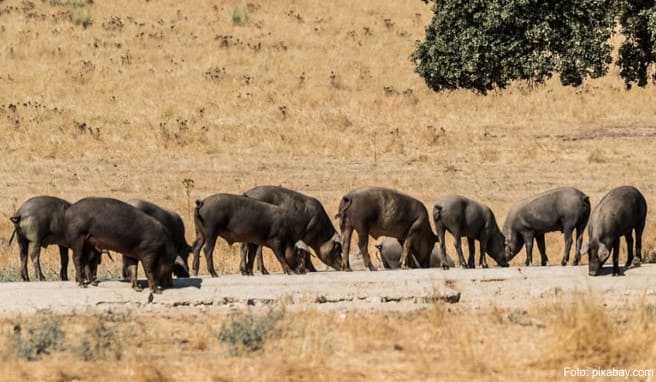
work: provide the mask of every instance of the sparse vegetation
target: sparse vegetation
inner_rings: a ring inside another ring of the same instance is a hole
[[[233,24],[237,26],[243,26],[247,24],[249,20],[248,14],[246,9],[240,6],[237,6],[232,9],[231,14],[231,19]]]
[[[251,312],[238,312],[230,316],[217,333],[218,340],[226,346],[229,354],[233,356],[256,351],[262,349],[266,341],[272,334],[278,321],[284,316],[284,309],[272,309],[262,315],[255,314]]]
[[[42,314],[35,317],[30,324],[24,325],[19,322],[14,324],[13,329],[11,345],[14,353],[17,357],[31,361],[37,360],[44,356],[63,349],[64,341],[64,333],[61,327],[61,320],[57,317],[47,314]]]
[[[73,348],[74,352],[80,356],[84,361],[90,361],[99,359],[120,360],[122,352],[121,339],[117,337],[117,329],[111,324],[109,319],[104,314],[94,317],[96,322],[92,321],[81,338],[80,343]]]
[[[628,304],[619,309],[609,310],[598,296],[584,294],[571,298],[560,297],[551,302],[519,310],[488,307],[473,310],[439,302],[422,311],[401,313],[383,312],[321,312],[312,310],[299,312],[254,311],[229,314],[219,311],[192,312],[171,310],[155,313],[136,311],[128,316],[114,314],[51,316],[47,324],[38,316],[20,319],[24,339],[30,349],[48,349],[39,354],[34,350],[25,352],[34,360],[28,363],[14,353],[0,359],[0,369],[4,378],[12,380],[41,379],[62,373],[79,380],[110,379],[170,380],[263,379],[321,380],[325,378],[380,380],[400,376],[412,380],[425,379],[429,376],[457,379],[551,380],[562,378],[562,366],[647,367],[656,356],[656,324],[653,306],[647,303]],[[121,343],[121,360],[118,368],[114,354],[78,353],[79,338],[95,337],[98,321],[112,328],[112,335],[99,343]],[[4,348],[12,349],[14,320],[2,320],[0,330],[6,334]],[[207,334],[211,327],[231,333],[224,340]],[[28,328],[38,328],[39,334],[28,340]],[[225,357],[225,352],[234,346],[239,349],[233,357]]]
[[[49,0],[49,4],[52,6],[56,6],[68,8],[70,15],[70,19],[73,24],[82,26],[86,29],[91,25],[93,21],[91,16],[89,7],[93,4],[93,0]]]

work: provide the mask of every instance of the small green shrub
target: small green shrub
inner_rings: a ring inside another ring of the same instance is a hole
[[[227,346],[229,354],[235,356],[242,354],[259,350],[264,346],[266,339],[270,337],[274,329],[276,324],[284,315],[284,310],[280,309],[273,309],[263,315],[257,315],[251,312],[241,312],[231,315],[218,332],[217,337],[220,342]]]
[[[108,324],[108,319],[101,315],[92,326],[85,333],[83,338],[78,346],[72,350],[84,360],[87,361],[98,359],[108,359],[121,360],[122,348],[119,341],[116,340],[116,329]]]
[[[46,315],[38,315],[34,323],[29,325],[24,328],[20,323],[15,324],[12,341],[13,349],[16,356],[31,361],[37,360],[44,356],[63,349],[64,339],[64,333],[61,327],[61,322],[59,318]]]
[[[92,25],[93,21],[87,8],[74,8],[71,15],[71,21],[76,25],[82,25],[85,29]]]
[[[234,7],[231,14],[231,19],[233,24],[238,26],[242,26],[248,23],[249,19],[248,15],[246,10],[240,7]]]
[[[16,282],[20,280],[20,275],[18,271],[10,269],[1,269],[0,272],[0,282]]]
[[[93,2],[89,0],[49,0],[49,4],[52,6],[58,6],[65,7],[69,8],[71,22],[76,25],[82,25],[85,29],[92,25],[93,21],[90,12],[89,7]]]

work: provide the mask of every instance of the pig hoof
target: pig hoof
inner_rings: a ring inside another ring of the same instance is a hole
[[[97,287],[99,284],[100,283],[96,280],[93,281],[89,284],[95,287]]]
[[[264,275],[269,275],[270,273],[266,270],[262,270],[261,274]],[[252,276],[252,273],[251,274]]]
[[[449,268],[449,266],[445,264],[446,265],[442,265],[442,269],[444,270],[448,270]]]
[[[488,264],[483,264],[482,263],[481,268],[489,268]]]
[[[143,290],[143,288],[136,286],[137,287],[133,287],[133,290],[136,292],[142,292]]]

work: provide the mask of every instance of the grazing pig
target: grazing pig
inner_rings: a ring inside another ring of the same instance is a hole
[[[321,261],[334,269],[339,270],[341,266],[341,240],[323,206],[317,199],[280,186],[259,186],[246,191],[243,195],[248,197],[279,206],[299,215],[298,226],[294,227],[296,236],[302,238],[303,243],[310,247]],[[302,251],[305,257],[305,264],[310,272],[317,271],[312,264],[309,251]],[[263,264],[260,246],[256,258],[263,274],[268,274]],[[252,268],[248,272],[252,275]],[[242,248],[247,247],[243,244]]]
[[[177,256],[176,248],[166,228],[154,218],[128,204],[118,200],[109,198],[85,198],[70,206],[65,213],[66,238],[74,253],[74,262],[76,270],[76,280],[82,287],[89,281],[84,279],[82,273],[84,262],[88,261],[90,249],[95,248],[101,250],[105,249],[121,253],[127,257],[129,263],[134,264],[141,261],[147,277],[150,290],[154,293],[160,293],[162,287],[171,286],[172,282],[171,276]],[[132,272],[131,277],[132,287],[136,290],[140,290],[137,284],[136,273]],[[178,264],[184,268],[185,264]]]
[[[194,244],[194,274],[198,272],[199,262],[195,260],[199,257],[200,249],[204,246],[208,271],[214,277],[218,276],[213,265],[213,252],[217,237],[222,237],[231,245],[236,242],[247,243],[251,247],[242,252],[242,272],[246,269],[252,269],[254,256],[247,259],[243,257],[246,253],[255,254],[258,245],[262,245],[272,249],[284,272],[289,275],[292,271],[288,263],[295,255],[295,245],[301,238],[297,236],[294,228],[303,223],[303,216],[297,211],[288,211],[284,208],[241,195],[236,195],[220,193],[210,196],[203,200],[197,200],[194,216],[196,227],[197,238]],[[304,268],[301,263],[300,269]]]
[[[183,221],[179,214],[173,211],[162,208],[153,203],[143,200],[133,199],[127,201],[127,203],[142,211],[160,222],[168,231],[176,249],[178,256],[175,263],[175,274],[181,277],[189,277],[188,273],[185,276],[185,269],[178,264],[188,264],[188,257],[192,249],[187,242],[185,236],[185,229]],[[123,269],[123,276],[126,277],[130,273],[127,269],[127,264],[124,260]]]
[[[624,235],[627,245],[627,268],[633,265],[634,256],[633,247],[634,242],[632,234],[635,230],[635,252],[638,261],[636,267],[642,260],[642,233],[644,229],[647,211],[647,206],[645,198],[636,188],[629,186],[623,186],[611,190],[599,203],[592,212],[588,229],[589,240],[586,251],[589,256],[589,274],[594,276],[599,274],[603,264],[612,252],[613,268],[613,276],[620,275],[619,256],[620,238]]]
[[[382,262],[385,269],[398,269],[400,265],[400,259],[403,247],[397,239],[389,237],[382,237],[378,244],[375,245],[379,253]],[[437,248],[433,248],[430,259],[430,267],[435,268],[443,266]],[[453,267],[455,262],[447,255],[445,255],[446,262],[449,267]],[[413,260],[409,264],[409,268],[415,268],[417,265]]]
[[[368,243],[369,235],[376,239],[381,236],[395,237],[404,246],[400,258],[400,268],[406,269],[409,254],[413,260],[417,261],[419,267],[426,268],[430,266],[430,255],[438,239],[432,231],[427,211],[424,205],[416,199],[391,189],[376,187],[367,187],[354,190],[345,195],[340,202],[337,218],[340,218],[343,243],[342,264],[342,270],[350,271],[349,256],[351,236],[354,229],[358,234],[359,240],[358,245],[363,258],[365,267],[372,271],[376,270],[371,261],[368,251]],[[442,268],[448,268],[447,261],[442,261]]]
[[[573,187],[564,187],[545,192],[517,203],[508,213],[504,226],[506,258],[508,262],[518,253],[525,243],[527,256],[525,264],[529,266],[532,262],[532,256],[533,240],[536,240],[541,257],[541,264],[544,266],[548,264],[548,258],[546,253],[544,233],[561,230],[564,234],[565,244],[563,257],[561,262],[563,266],[568,264],[572,241],[572,233],[576,228],[576,253],[574,265],[578,265],[580,261],[582,238],[591,210],[588,196]]]
[[[10,219],[14,226],[12,237],[16,236],[20,249],[21,275],[22,281],[30,281],[27,266],[28,253],[33,265],[36,276],[40,281],[45,280],[40,264],[40,249],[54,244],[59,246],[60,258],[60,280],[68,280],[67,272],[68,264],[68,245],[66,241],[64,225],[64,214],[70,203],[62,199],[50,196],[37,196],[27,200]]]
[[[479,266],[487,269],[486,253],[494,259],[498,265],[507,267],[504,244],[505,239],[499,228],[494,214],[489,207],[462,196],[456,195],[448,195],[436,202],[433,207],[433,216],[437,234],[440,241],[440,250],[446,254],[445,241],[445,232],[447,231],[453,235],[455,240],[455,246],[459,261],[459,265],[464,268],[475,268],[475,240],[479,240]],[[467,238],[469,253],[468,262],[465,263],[460,240],[463,236]]]

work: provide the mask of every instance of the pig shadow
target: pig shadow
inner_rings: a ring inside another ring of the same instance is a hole
[[[188,278],[177,278],[173,280],[173,287],[165,289],[180,289],[192,287],[200,289],[202,284],[203,280],[202,278],[195,278],[192,277]],[[139,287],[145,290],[148,289],[148,283],[146,279],[141,279],[137,281]],[[129,283],[129,281],[121,280],[123,282]]]
[[[595,276],[605,276],[612,275],[613,271],[613,270],[612,266],[606,266],[601,268]],[[620,272],[619,276],[624,276],[626,271],[632,268],[628,267],[620,266]]]

